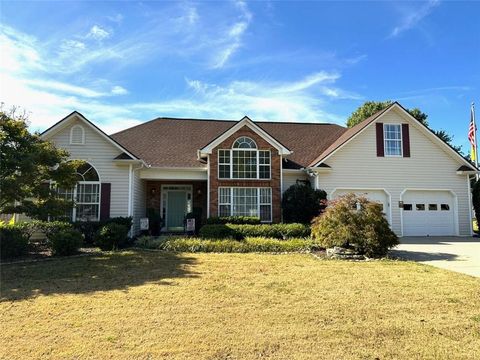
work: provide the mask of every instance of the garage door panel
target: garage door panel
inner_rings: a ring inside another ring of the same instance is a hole
[[[453,195],[447,191],[406,191],[403,197],[403,236],[446,236],[455,234],[454,201]]]

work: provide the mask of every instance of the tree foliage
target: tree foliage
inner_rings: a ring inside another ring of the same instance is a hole
[[[0,115],[0,213],[24,213],[33,218],[45,220],[49,215],[56,216],[63,214],[66,208],[72,204],[66,200],[58,199],[55,193],[55,189],[49,186],[49,181],[54,181],[60,188],[71,188],[77,183],[76,168],[81,165],[83,161],[67,161],[69,155],[67,151],[57,148],[50,142],[42,140],[38,133],[29,133],[26,114],[16,114],[15,109],[6,112],[1,107]]]
[[[308,184],[299,183],[289,187],[284,193],[282,198],[283,220],[287,223],[310,223],[313,218],[319,215],[324,208],[323,202],[326,198],[326,192],[322,190],[315,190]]]
[[[385,218],[383,213],[381,204],[369,201],[366,197],[360,196],[350,193],[330,202],[325,212],[313,220],[311,229],[312,237],[322,246],[326,248],[331,248],[336,246],[348,248],[352,247],[361,253],[371,257],[378,257],[386,255],[389,249],[398,244],[398,239],[394,232],[390,229],[388,222]]]
[[[475,217],[478,223],[480,224],[480,180],[473,182],[472,191],[472,204],[474,209]]]
[[[385,109],[394,102],[390,100],[385,101],[368,101],[354,111],[347,120],[347,127],[352,127],[360,123],[369,117],[378,112]],[[439,137],[442,140],[451,146],[452,148],[461,153],[461,146],[453,145],[453,136],[448,134],[445,130],[435,130],[431,129],[433,133]],[[428,121],[427,122],[428,115],[423,112],[417,108],[411,109],[406,109],[413,117],[419,121],[424,125],[430,129]]]

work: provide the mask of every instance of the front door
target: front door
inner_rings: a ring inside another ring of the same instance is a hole
[[[167,230],[172,231],[179,230],[183,230],[184,226],[184,219],[186,214],[187,204],[187,192],[183,191],[169,190],[167,197],[167,209],[166,224]]]

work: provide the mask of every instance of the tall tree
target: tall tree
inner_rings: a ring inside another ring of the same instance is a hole
[[[347,120],[347,127],[353,127],[374,114],[386,108],[394,102],[390,100],[385,101],[368,101],[354,111]],[[406,109],[411,115],[427,127],[432,130],[432,132],[458,152],[462,153],[461,146],[457,146],[453,144],[453,136],[448,134],[445,130],[437,130],[431,129],[427,120],[428,115],[423,112],[417,108],[411,109]]]
[[[67,207],[72,205],[71,202],[57,198],[55,189],[50,186],[48,182],[53,181],[60,187],[68,189],[73,187],[77,183],[76,168],[84,162],[80,161],[67,161],[69,155],[67,151],[57,148],[50,142],[42,140],[38,133],[29,133],[26,114],[16,114],[15,109],[7,111],[0,107],[0,213],[24,213],[31,217],[45,220],[49,215],[54,216],[62,215]]]

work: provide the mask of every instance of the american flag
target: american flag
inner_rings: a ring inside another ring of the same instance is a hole
[[[468,135],[468,139],[470,142],[472,146],[475,146],[475,140],[476,128],[474,118],[474,106],[472,103],[471,112],[471,118]]]
[[[468,139],[471,144],[471,148],[470,159],[475,162],[476,165],[477,163],[477,154],[476,133],[476,129],[474,108],[474,104],[472,102],[471,109],[471,118],[468,135]]]

